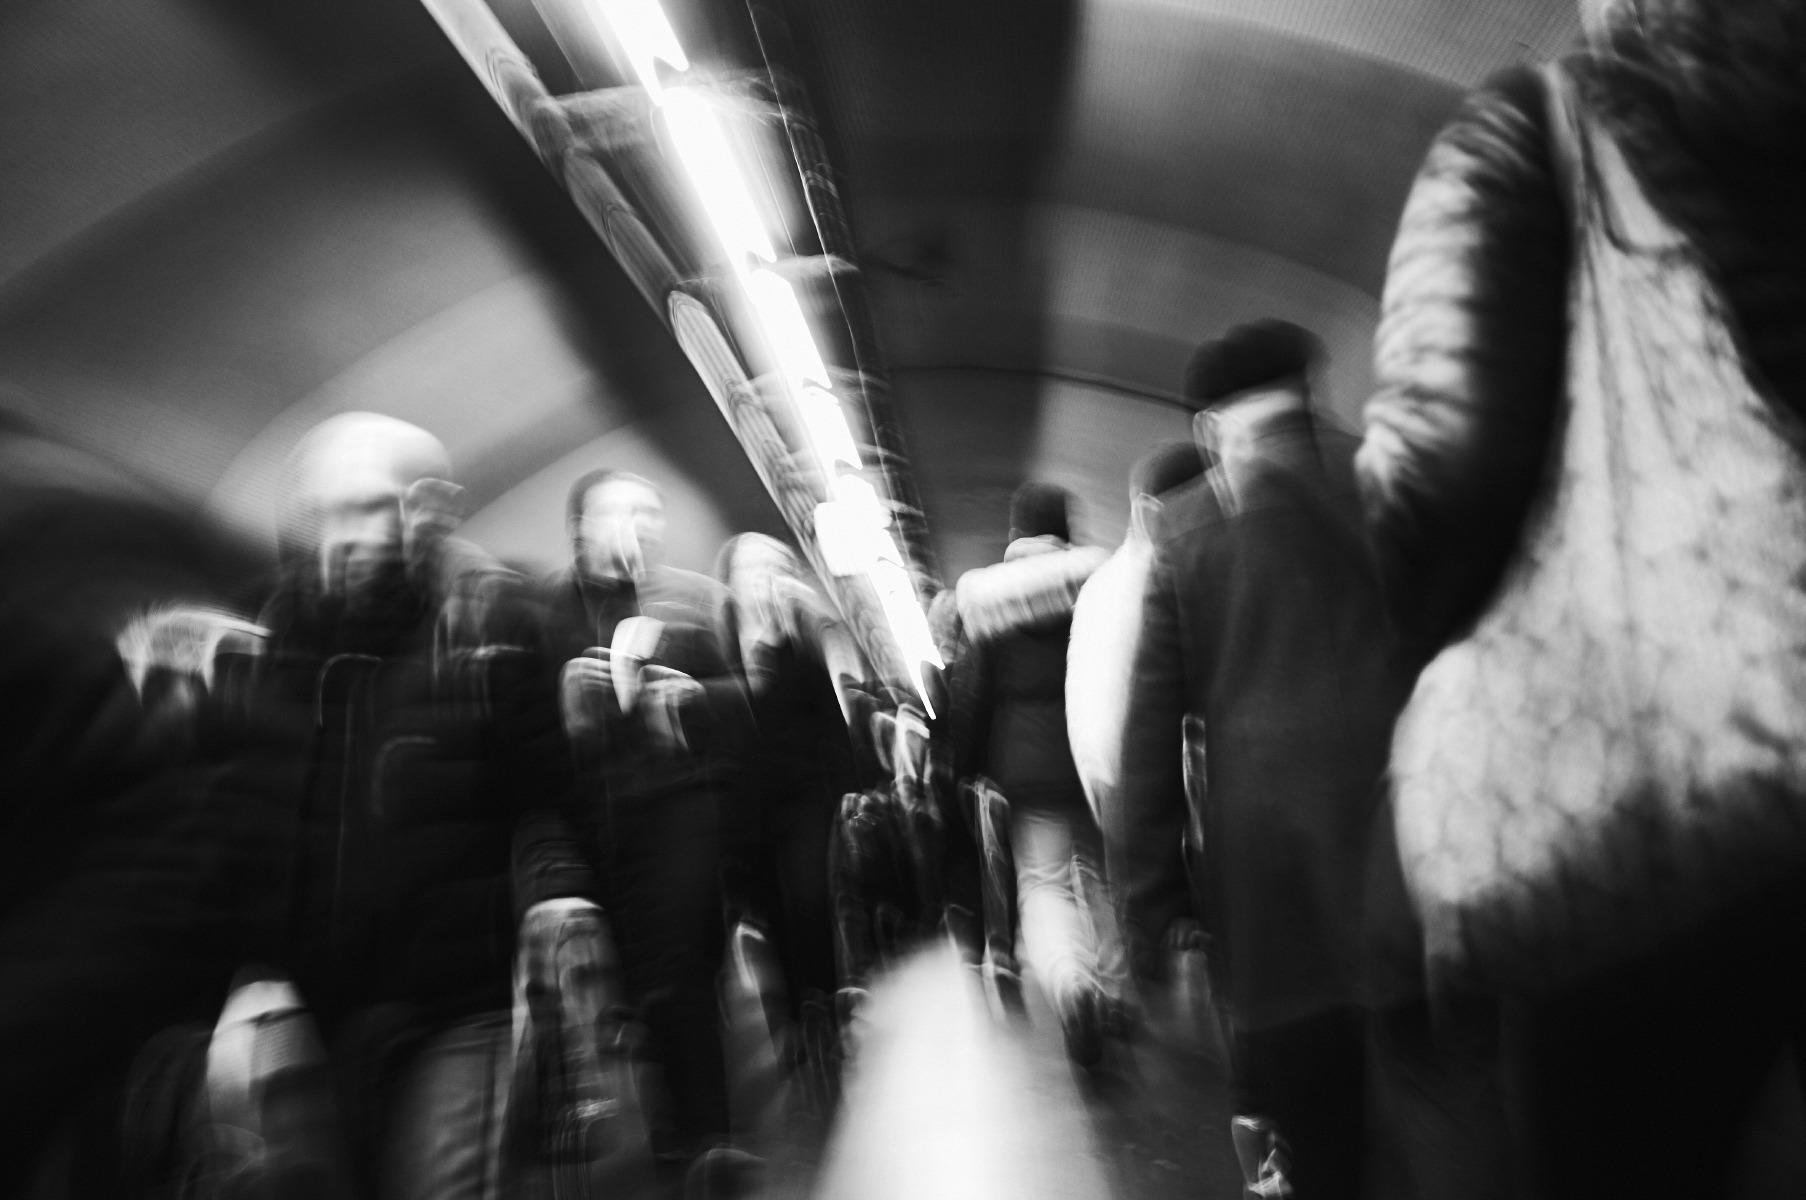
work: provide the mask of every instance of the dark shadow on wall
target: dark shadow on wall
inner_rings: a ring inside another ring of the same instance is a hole
[[[892,399],[906,435],[944,579],[1000,554],[1007,530],[1007,496],[1026,474],[1035,414],[1035,384],[1008,375],[951,382],[911,378],[903,367],[970,361],[1032,371],[1043,359],[1041,310],[1047,282],[1031,242],[1031,212],[1058,136],[1079,9],[1076,0],[1023,4],[1000,0],[922,0],[904,5],[876,0],[784,0],[796,61],[839,175],[844,207],[865,273],[883,357],[897,368]]]

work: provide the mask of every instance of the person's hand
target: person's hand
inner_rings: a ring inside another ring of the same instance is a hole
[[[538,902],[524,913],[518,933],[514,996],[517,1039],[528,1023],[547,1031],[567,1024],[588,1044],[582,1048],[593,1054],[594,1027],[615,989],[618,964],[600,907],[580,897],[564,897]]]
[[[591,936],[600,929],[601,911],[595,903],[580,897],[559,897],[535,903],[523,914],[517,940],[517,986],[532,994],[556,994],[558,990],[558,953],[561,943],[573,935]]]
[[[561,675],[560,691],[563,725],[568,738],[590,744],[599,744],[605,739],[607,716],[607,701],[613,690],[608,649],[594,648],[567,662]]]
[[[648,664],[640,671],[641,701],[645,714],[646,725],[655,743],[666,752],[679,752],[688,750],[688,741],[683,728],[682,715],[685,707],[701,701],[707,695],[702,685],[689,675],[671,668]]]

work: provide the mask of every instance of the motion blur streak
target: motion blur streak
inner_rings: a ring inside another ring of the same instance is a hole
[[[1027,1029],[992,1022],[979,981],[948,948],[923,951],[872,992],[837,1136],[829,1148],[817,1194],[820,1200],[880,1200],[935,1196],[953,1200],[1106,1197],[1109,1193],[1071,1076],[1032,1054]]]

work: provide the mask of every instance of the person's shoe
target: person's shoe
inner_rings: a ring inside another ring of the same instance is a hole
[[[1104,1049],[1103,998],[1096,988],[1081,986],[1074,989],[1059,1007],[1060,1017],[1067,1055],[1075,1065],[1087,1071],[1095,1070],[1102,1062]]]
[[[1027,1014],[1021,979],[1017,971],[987,958],[981,966],[980,971],[987,996],[991,1003],[996,1017],[1001,1020],[1021,1018]]]
[[[764,1181],[765,1163],[762,1158],[730,1146],[718,1146],[704,1153],[692,1164],[685,1178],[684,1200],[734,1200],[756,1194]]]
[[[1237,1116],[1232,1119],[1232,1140],[1243,1175],[1245,1200],[1291,1200],[1294,1194],[1290,1179],[1289,1149],[1271,1121],[1264,1117],[1250,1116]]]
[[[1101,1025],[1103,1034],[1106,1039],[1127,1043],[1136,1041],[1145,1030],[1145,1017],[1127,1000],[1122,997],[1105,993],[1100,999]]]

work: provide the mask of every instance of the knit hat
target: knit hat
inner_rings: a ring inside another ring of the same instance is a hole
[[[1234,327],[1220,337],[1201,346],[1187,365],[1184,383],[1186,398],[1201,407],[1209,407],[1237,393],[1308,374],[1323,355],[1322,343],[1314,334],[1290,322],[1268,318]]]
[[[1010,519],[1013,538],[1051,536],[1070,542],[1069,506],[1071,497],[1065,489],[1051,484],[1030,482],[1018,488],[1012,498]]]
[[[1130,473],[1130,495],[1161,495],[1188,482],[1204,472],[1206,465],[1202,454],[1194,442],[1173,441],[1160,444],[1142,456],[1133,466]]]

